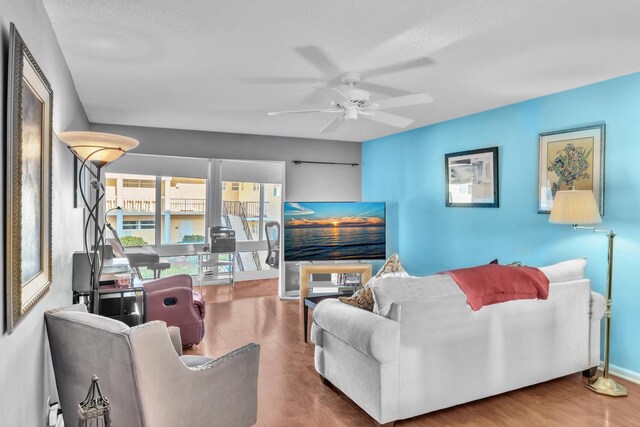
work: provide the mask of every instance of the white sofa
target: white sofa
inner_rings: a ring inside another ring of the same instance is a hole
[[[586,279],[550,283],[548,300],[519,300],[486,306],[475,312],[470,309],[462,292],[451,289],[439,296],[393,302],[386,317],[330,299],[320,302],[313,313],[312,340],[315,345],[315,368],[322,378],[342,391],[381,425],[527,386],[596,367],[600,362],[600,321],[604,313],[604,297],[590,291],[590,281]]]

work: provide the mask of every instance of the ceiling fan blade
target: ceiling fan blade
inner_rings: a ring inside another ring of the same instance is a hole
[[[248,77],[244,78],[240,78],[239,80],[246,83],[257,84],[309,84],[316,83],[320,80],[316,78],[306,77]]]
[[[342,112],[342,109],[336,108],[332,108],[330,109],[324,109],[302,110],[281,111],[273,112],[268,112],[267,115],[272,116],[287,114],[294,114],[317,113],[338,113]]]
[[[405,128],[410,125],[414,122],[414,120],[396,115],[377,110],[367,110],[365,114],[360,114],[361,117],[374,121],[400,128]]]
[[[377,100],[371,104],[371,108],[376,108],[375,105],[377,105],[377,109],[385,109],[401,107],[414,105],[425,104],[433,102],[433,98],[429,94],[425,93],[418,93],[414,94],[390,98],[385,99]]]
[[[417,68],[434,64],[436,62],[431,59],[427,57],[424,57],[415,59],[377,68],[362,72],[363,76],[363,79],[368,79],[380,75],[389,74],[414,68]]]
[[[392,97],[408,95],[412,93],[412,92],[406,90],[395,88],[366,81],[362,81],[358,83],[358,88]]]
[[[325,78],[332,78],[342,73],[340,69],[319,46],[311,45],[296,47],[295,51],[308,61],[322,73]]]
[[[322,128],[319,133],[326,133],[331,132],[336,130],[343,124],[344,120],[345,120],[344,115],[342,115],[335,118]]]
[[[333,101],[342,105],[352,105],[351,100],[341,91],[337,87],[318,86],[314,86],[314,89],[319,90],[326,94]]]

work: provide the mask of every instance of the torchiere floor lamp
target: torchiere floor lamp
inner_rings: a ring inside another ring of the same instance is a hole
[[[98,313],[98,289],[104,256],[104,251],[100,250],[104,244],[104,224],[100,225],[99,218],[100,205],[105,195],[104,187],[101,181],[101,169],[106,165],[114,161],[139,144],[138,140],[124,136],[106,133],[83,131],[60,132],[59,138],[70,150],[81,163],[78,173],[78,188],[87,211],[84,226],[84,247],[90,268],[90,312]],[[89,185],[94,192],[93,199],[88,192],[84,178],[86,172],[91,176]]]

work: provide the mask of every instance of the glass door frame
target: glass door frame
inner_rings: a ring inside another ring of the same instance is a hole
[[[226,160],[251,163],[273,163],[281,165],[283,181],[281,184],[280,207],[280,216],[279,220],[282,225],[284,210],[283,212],[285,189],[284,181],[285,161],[273,161],[222,159],[212,159],[210,167],[210,178],[209,182],[211,183],[209,195],[211,199],[211,205],[210,214],[206,221],[211,226],[219,226],[224,225],[221,221],[223,214],[223,193],[222,162]],[[270,278],[279,278],[282,284],[282,278],[281,273],[283,269],[282,258],[284,252],[280,251],[280,267],[278,270],[270,269],[266,270],[244,271],[236,271],[235,276],[235,281],[267,279]],[[268,246],[265,238],[264,227],[264,215],[260,215],[259,222],[259,240],[253,241],[236,241],[236,248],[238,253],[243,252],[266,251]],[[260,199],[261,213],[264,208],[264,183],[260,183]]]

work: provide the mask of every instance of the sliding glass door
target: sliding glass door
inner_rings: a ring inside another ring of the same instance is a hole
[[[236,235],[238,255],[236,268],[237,274],[237,280],[246,280],[263,278],[278,277],[278,271],[266,264],[268,246],[265,231],[265,224],[269,221],[281,222],[282,212],[282,163],[262,162],[221,161],[220,198],[220,215],[219,220],[221,225],[233,229]]]
[[[240,182],[222,181],[222,209],[221,224],[234,230],[239,248],[237,271],[242,272],[272,270],[270,266],[266,265],[267,247],[264,224],[270,220],[280,221],[282,200],[281,199],[281,184],[271,184],[251,182]]]

